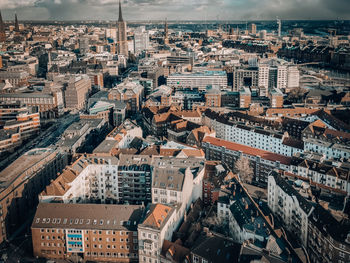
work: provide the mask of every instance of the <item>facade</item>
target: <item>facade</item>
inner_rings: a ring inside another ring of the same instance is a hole
[[[179,223],[176,219],[176,208],[167,205],[159,204],[152,204],[147,208],[147,212],[142,223],[138,226],[139,246],[139,263],[160,263],[161,252],[164,240],[170,241],[173,233],[177,227]]]
[[[150,32],[146,31],[145,27],[141,27],[134,31],[134,54],[138,54],[148,49],[149,47],[149,33]]]
[[[287,230],[289,230],[301,244],[305,247],[307,246],[308,232],[308,219],[313,211],[314,207],[295,190],[292,186],[287,183],[285,179],[280,176],[277,172],[272,172],[268,178],[268,205],[269,207],[276,217],[278,217],[285,226]]]
[[[249,88],[245,87],[246,88],[241,88],[239,93],[239,97],[240,101],[239,106],[240,108],[245,109],[249,108],[251,104],[251,93]]]
[[[258,125],[246,124],[241,121],[230,120],[230,116],[208,115],[209,122],[208,126],[213,128],[216,132],[217,137],[224,140],[233,142],[255,148],[291,157],[296,153],[304,151],[304,146],[302,141],[293,139],[287,133],[283,133],[275,127],[255,128]]]
[[[323,140],[312,138],[306,138],[305,140],[304,138],[305,151],[309,151],[321,154],[321,155],[325,156],[326,159],[335,159],[337,160],[344,159],[346,160],[350,158],[350,147],[347,145],[342,144],[338,143],[328,142]]]
[[[181,74],[177,73],[175,74],[171,74],[167,79],[167,85],[171,87],[176,89],[181,88],[188,88],[193,89],[197,88],[198,90],[205,91],[208,86],[216,86],[222,89],[227,89],[227,76],[225,71],[206,71],[204,72]]]
[[[0,244],[4,241],[17,230],[20,225],[24,223],[38,203],[38,194],[49,184],[51,180],[56,178],[58,173],[68,164],[67,155],[62,152],[48,148],[42,149],[34,149],[21,156],[6,168],[0,172],[1,183],[0,192],[0,211],[2,215],[0,227]]]
[[[128,50],[127,31],[127,27],[126,23],[123,19],[122,14],[121,2],[119,2],[119,18],[117,22],[117,30],[118,28],[117,36],[118,54],[118,55],[122,55],[128,57]]]
[[[288,171],[292,158],[270,152],[257,149],[243,145],[207,136],[203,141],[202,146],[207,160],[217,160],[222,162],[230,168],[230,169],[235,170],[235,162],[242,157],[245,157],[249,159],[251,167],[254,169],[254,176],[253,183],[256,183],[267,186],[266,185],[268,181],[268,176],[271,171],[275,169],[280,169],[286,171]]]
[[[151,158],[148,156],[140,156],[120,155],[119,160],[113,156],[104,156],[92,155],[90,156],[82,156],[71,165],[65,169],[59,177],[54,181],[40,194],[39,198],[41,202],[53,202],[55,199],[65,203],[82,203],[90,201],[110,204],[111,203],[134,203],[151,202]]]
[[[38,207],[31,227],[34,256],[49,259],[56,259],[77,260],[105,262],[138,262],[138,235],[137,228],[144,211],[144,207],[135,205],[110,205],[88,204],[70,204],[48,203],[40,203]]]
[[[65,96],[65,106],[67,109],[76,110],[81,110],[85,109],[87,103],[88,95],[88,94],[91,89],[91,82],[90,78],[86,75],[83,75],[79,76],[71,76],[68,81],[65,90],[64,94]]]
[[[341,263],[350,262],[350,224],[344,220],[344,222],[340,222],[334,218],[331,214],[320,205],[316,205],[315,209],[309,219],[308,230],[308,239],[307,250],[311,262],[317,263],[321,263],[325,262],[330,263],[336,262]]]
[[[123,102],[127,105],[126,112],[128,116],[135,114],[140,110],[141,110],[142,101],[144,96],[144,88],[141,84],[127,80],[127,81],[124,82],[111,89],[108,95],[108,99],[111,100],[115,100]]]
[[[259,83],[259,73],[257,69],[255,68],[235,68],[233,72],[233,91],[240,91],[241,87],[257,88]]]
[[[23,141],[28,139],[34,136],[39,133],[40,129],[40,118],[38,110],[36,107],[27,107],[19,102],[0,102],[0,153],[6,151],[13,150],[15,147],[20,145]]]
[[[10,102],[11,101],[19,101],[23,104],[30,106],[37,106],[39,109],[40,117],[45,118],[51,118],[59,116],[63,113],[63,109],[64,105],[63,95],[61,91],[55,92],[44,92],[22,93],[4,93],[0,94],[0,101]]]

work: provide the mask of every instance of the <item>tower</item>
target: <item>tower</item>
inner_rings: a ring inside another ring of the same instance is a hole
[[[281,37],[281,21],[278,17],[277,19],[278,31],[278,37]]]
[[[121,3],[119,0],[119,16],[117,24],[118,32],[117,36],[118,52],[119,55],[123,55],[127,57],[128,55],[128,45],[127,38],[126,21],[125,23],[122,16],[122,12]]]
[[[19,32],[19,26],[17,16],[17,14],[15,14],[15,29],[14,27],[15,32]]]
[[[165,21],[164,30],[164,44],[167,45],[169,44],[168,33],[168,27],[167,20]]]
[[[5,42],[6,40],[5,27],[4,23],[2,19],[1,12],[0,13],[0,43]]]

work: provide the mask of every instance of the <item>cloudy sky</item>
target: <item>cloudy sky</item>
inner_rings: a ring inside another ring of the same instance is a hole
[[[275,19],[277,15],[282,19],[350,19],[350,0],[122,0],[123,10],[123,16],[125,20],[155,20],[168,18],[170,20],[211,20],[215,19],[230,20],[250,20]],[[5,20],[13,18],[16,11],[20,20],[87,20],[92,19],[115,20],[117,17],[117,4],[118,0],[0,0],[0,9]]]

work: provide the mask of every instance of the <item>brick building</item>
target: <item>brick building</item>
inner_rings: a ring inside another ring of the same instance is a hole
[[[145,208],[141,206],[133,205],[110,205],[86,204],[40,203],[37,210],[31,227],[34,256],[52,259],[69,259],[73,260],[77,258],[90,261],[119,262],[138,262],[138,237],[137,228]]]

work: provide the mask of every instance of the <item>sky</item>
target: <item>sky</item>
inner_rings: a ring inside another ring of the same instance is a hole
[[[137,20],[163,20],[166,18],[169,20],[274,20],[277,16],[282,19],[290,20],[305,19],[339,19],[346,20],[350,19],[350,0],[122,0],[123,12],[124,20],[136,21]],[[0,0],[0,8],[4,20],[10,20],[14,18],[14,14],[17,13],[20,20],[117,20],[118,0]]]

